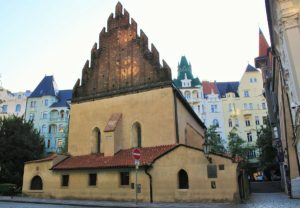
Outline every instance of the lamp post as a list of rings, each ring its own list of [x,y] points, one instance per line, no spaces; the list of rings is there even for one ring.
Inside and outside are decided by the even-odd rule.
[[[213,158],[209,157],[209,154],[211,150],[211,146],[209,142],[210,141],[210,137],[208,137],[203,144],[203,149],[205,157],[208,159],[209,163],[212,163],[212,159]]]

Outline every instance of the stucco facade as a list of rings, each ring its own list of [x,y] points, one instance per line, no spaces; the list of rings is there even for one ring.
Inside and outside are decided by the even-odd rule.
[[[26,121],[32,120],[35,128],[37,129],[44,138],[45,150],[46,153],[61,151],[66,142],[67,137],[68,133],[69,115],[70,106],[67,102],[71,100],[72,90],[58,90],[53,76],[45,76],[27,99],[25,117]]]
[[[236,133],[245,141],[247,145],[254,146],[256,145],[257,136],[261,126],[266,124],[268,114],[266,101],[263,95],[263,88],[262,77],[261,72],[254,68],[249,65],[246,70],[241,79],[239,83],[237,93],[231,92],[226,93],[222,99],[222,104],[224,119],[225,134],[229,136],[229,132],[235,129]],[[254,163],[258,163],[258,151],[248,152],[248,157],[250,158],[250,162]]]
[[[152,187],[152,200],[155,202],[187,202],[210,201],[218,202],[231,201],[235,201],[239,199],[237,176],[237,164],[221,156],[212,155],[213,166],[217,167],[217,178],[208,178],[207,167],[209,163],[201,150],[185,146],[178,146],[155,161],[151,167],[141,167],[138,171],[138,183],[141,184],[142,189],[138,196],[139,201],[150,202],[150,182]],[[131,168],[105,169],[67,170],[53,171],[49,171],[53,166],[54,160],[26,164],[24,177],[23,192],[29,195],[37,197],[71,198],[84,199],[104,200],[135,201],[135,191],[130,185],[120,186],[120,172],[124,171],[128,171],[130,184],[135,182],[135,170]],[[185,170],[188,175],[189,188],[180,190],[178,182],[178,171]],[[43,190],[30,190],[30,180],[38,174],[41,178],[47,178],[47,180],[43,180]],[[91,187],[88,182],[90,173],[97,174],[97,184]],[[61,175],[66,175],[70,175],[68,187],[62,187]],[[220,169],[219,165],[223,166],[224,170]],[[215,188],[212,188],[212,184],[215,184]]]
[[[0,88],[0,117],[5,117],[14,115],[19,117],[24,115],[26,106],[26,100],[29,95],[30,95],[30,91],[13,93],[6,89],[4,89],[1,85]]]

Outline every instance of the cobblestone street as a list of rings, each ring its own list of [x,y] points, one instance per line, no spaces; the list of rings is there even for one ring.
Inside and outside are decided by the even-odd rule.
[[[66,200],[44,199],[39,199],[23,197],[16,197],[12,199],[9,197],[0,196],[0,208],[41,208],[39,207],[48,208],[55,208],[62,207],[66,208],[77,207],[138,207],[150,207],[167,208],[171,207],[180,208],[194,208],[198,207],[205,208],[216,208],[220,207],[225,208],[300,208],[300,199],[289,199],[289,197],[283,193],[262,193],[258,194],[252,194],[250,199],[246,202],[241,204],[217,203],[176,203],[178,204],[170,203],[156,203],[152,204],[146,203],[140,203],[136,205],[132,202],[121,202],[99,201]]]

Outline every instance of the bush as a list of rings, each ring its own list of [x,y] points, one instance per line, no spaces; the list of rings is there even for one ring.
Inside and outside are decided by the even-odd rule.
[[[16,193],[17,188],[16,184],[6,183],[4,184],[0,184],[0,195],[12,196],[13,195]]]

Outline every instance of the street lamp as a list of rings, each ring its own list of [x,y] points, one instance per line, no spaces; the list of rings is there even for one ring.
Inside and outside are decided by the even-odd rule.
[[[209,136],[206,140],[205,138],[205,141],[202,146],[203,146],[203,149],[205,157],[208,159],[209,163],[212,163],[212,159],[213,158],[209,157],[209,154],[211,150],[211,146],[209,142],[210,141],[210,137]]]

